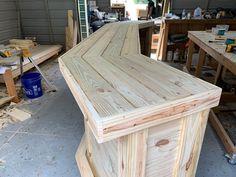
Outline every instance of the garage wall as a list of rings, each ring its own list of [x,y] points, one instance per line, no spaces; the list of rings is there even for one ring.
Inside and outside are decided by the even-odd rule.
[[[29,36],[35,36],[38,42],[42,44],[65,44],[65,28],[67,25],[67,10],[73,9],[75,15],[75,8],[76,10],[75,0],[19,0],[19,6],[21,17],[22,34],[24,37]]]
[[[172,12],[181,14],[184,8],[187,12],[193,12],[196,7],[199,6],[203,9],[206,9],[208,5],[207,0],[172,0],[172,8],[171,6]],[[228,8],[236,8],[236,1],[234,0],[209,0],[209,9],[215,9],[219,7]]]
[[[108,8],[109,10],[111,5],[110,4],[110,0],[96,0],[96,3],[97,5],[101,10],[106,12],[107,10],[108,12]]]
[[[18,20],[18,15],[16,7],[16,1],[14,0],[1,0],[0,3],[0,44],[5,43],[7,43],[8,40],[12,38],[18,38],[20,35],[19,25]]]

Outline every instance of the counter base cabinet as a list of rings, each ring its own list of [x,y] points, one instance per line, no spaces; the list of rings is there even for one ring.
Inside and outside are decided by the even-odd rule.
[[[85,133],[76,154],[77,163],[82,177],[194,177],[195,175],[204,135],[209,113],[209,109],[208,109],[201,112],[177,119],[171,121],[163,124],[156,125],[150,128],[139,131],[117,139],[100,144],[98,144],[90,129],[85,121]]]

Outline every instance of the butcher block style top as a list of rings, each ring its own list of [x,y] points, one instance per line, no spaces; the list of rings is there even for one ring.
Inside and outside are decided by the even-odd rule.
[[[99,143],[105,142],[158,124],[183,117],[218,105],[221,89],[215,86],[176,69],[162,62],[153,60],[141,54],[140,49],[139,30],[145,28],[150,27],[151,23],[135,22],[120,22],[106,25],[59,58],[60,68],[66,81],[72,92],[91,130]]]

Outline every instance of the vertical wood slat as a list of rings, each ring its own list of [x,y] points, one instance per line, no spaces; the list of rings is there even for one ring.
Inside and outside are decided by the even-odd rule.
[[[183,118],[182,128],[181,143],[180,141],[178,156],[175,170],[173,174],[174,177],[191,177],[195,176],[198,161],[200,153],[201,148],[200,144],[201,146],[203,139],[208,118],[209,110],[209,109],[206,110]]]
[[[92,169],[91,170],[90,165],[86,156],[86,147],[87,149],[86,145],[87,145],[86,143],[85,136],[84,134],[82,138],[79,146],[75,156],[77,164],[79,168],[81,176],[86,177],[94,177]]]
[[[148,129],[146,129],[120,138],[118,144],[118,157],[119,155],[118,162],[118,177],[145,177],[146,160],[147,146]]]
[[[162,60],[166,61],[166,57],[167,49],[168,41],[169,29],[169,25],[167,24],[165,24],[164,29],[163,38],[161,46],[161,50],[159,59]]]

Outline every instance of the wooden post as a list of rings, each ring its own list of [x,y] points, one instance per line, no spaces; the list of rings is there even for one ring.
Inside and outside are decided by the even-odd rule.
[[[200,47],[199,56],[198,62],[195,74],[196,77],[200,77],[202,72],[202,68],[204,64],[205,60],[206,52],[202,49]]]
[[[163,10],[162,16],[164,17],[166,12],[167,14],[168,12],[169,7],[170,3],[170,0],[164,0],[163,3],[164,1]]]
[[[168,41],[169,29],[169,25],[167,24],[165,24],[164,32],[163,41],[161,42],[163,42],[161,47],[162,47],[160,58],[160,59],[165,61],[167,58],[166,59],[167,49]]]
[[[66,50],[68,50],[72,48],[74,43],[74,25],[73,14],[73,10],[68,10],[67,14],[68,16],[68,27],[66,27]]]
[[[217,69],[216,76],[215,74],[214,84],[216,85],[219,78],[222,72],[222,66],[219,62]]]
[[[193,53],[194,45],[193,41],[189,40],[189,45],[187,57],[186,67],[188,71],[190,71],[192,62],[192,57]]]
[[[4,80],[5,83],[7,88],[8,94],[9,96],[13,96],[14,98],[11,100],[16,103],[20,102],[20,98],[19,100],[16,89],[13,78],[11,69],[7,69],[4,74],[3,76]]]
[[[191,177],[195,176],[197,166],[200,153],[202,147],[198,144],[202,144],[205,131],[207,123],[209,113],[209,109],[206,110],[195,114],[194,114],[182,119],[183,130],[182,131],[180,146],[178,154],[178,158],[176,161],[176,168],[174,173],[174,177]]]

